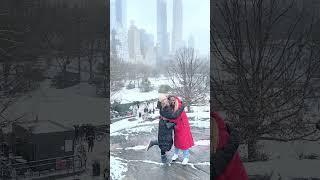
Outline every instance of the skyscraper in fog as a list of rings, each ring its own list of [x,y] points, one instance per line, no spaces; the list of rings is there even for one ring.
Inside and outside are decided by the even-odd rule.
[[[173,15],[172,38],[172,42],[171,40],[172,45],[171,48],[173,53],[182,46],[182,25],[183,21],[182,0],[173,0]]]
[[[188,47],[190,48],[194,48],[195,41],[193,35],[190,35],[188,41]]]
[[[127,15],[126,0],[115,0],[116,16],[116,22],[120,27],[121,25],[121,28],[127,29]]]
[[[115,1],[113,0],[114,1],[110,1],[110,30],[112,30],[116,28],[116,12]]]
[[[169,51],[169,38],[167,30],[167,5],[166,0],[157,0],[157,42],[159,46],[158,53],[158,57],[161,58],[168,55]]]
[[[140,61],[141,61],[141,47],[140,30],[135,26],[133,21],[132,20],[130,27],[128,31],[128,42],[129,58],[131,62],[136,63]]]

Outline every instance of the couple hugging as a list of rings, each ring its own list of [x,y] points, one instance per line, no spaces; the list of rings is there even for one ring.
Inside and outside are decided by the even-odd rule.
[[[173,162],[179,158],[179,151],[181,150],[183,153],[183,159],[182,164],[185,165],[188,163],[190,154],[189,155],[189,150],[194,144],[194,143],[190,127],[188,118],[184,109],[185,107],[182,102],[178,97],[171,95],[161,95],[158,102],[157,107],[160,113],[160,118],[158,132],[158,140],[151,140],[147,148],[148,151],[153,145],[158,145],[161,151],[161,159],[162,163],[168,163],[166,152],[170,151],[174,142],[175,149],[174,154],[171,159]],[[173,131],[174,133],[174,141],[173,138]]]

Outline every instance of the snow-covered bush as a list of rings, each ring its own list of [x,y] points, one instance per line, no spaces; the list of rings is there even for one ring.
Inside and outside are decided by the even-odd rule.
[[[139,89],[140,87],[140,91],[143,92],[149,92],[153,89],[151,83],[148,79],[144,79],[141,83]]]
[[[173,89],[168,85],[160,85],[158,91],[160,93],[167,93],[171,91]]]
[[[135,86],[133,83],[129,83],[126,87],[126,89],[130,89],[128,90],[133,89],[135,88]]]
[[[308,154],[300,153],[298,156],[299,160],[307,159],[314,160],[319,159],[319,155],[314,153]]]

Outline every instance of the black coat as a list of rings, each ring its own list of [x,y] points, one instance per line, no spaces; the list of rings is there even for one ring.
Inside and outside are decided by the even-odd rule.
[[[229,135],[229,139],[227,143],[222,149],[218,149],[215,153],[210,155],[211,161],[210,169],[211,175],[211,179],[213,179],[223,173],[223,172],[229,163],[232,159],[235,154],[236,153],[239,146],[240,140],[238,131],[230,125],[226,124]]]
[[[160,119],[159,123],[158,136],[158,142],[159,148],[163,151],[170,151],[172,147],[173,143],[173,128],[168,128],[167,125],[168,121],[161,118]],[[174,112],[173,112],[172,108],[168,107],[164,107],[166,108],[160,108],[160,115],[166,118],[170,119],[174,119],[180,116],[181,113],[184,109],[184,107],[181,107],[178,111]]]

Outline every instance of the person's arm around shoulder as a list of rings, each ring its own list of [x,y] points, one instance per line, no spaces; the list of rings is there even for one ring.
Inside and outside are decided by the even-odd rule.
[[[170,111],[166,111],[160,110],[160,115],[168,119],[175,119],[179,117],[184,110],[185,106],[183,104],[176,112]]]

